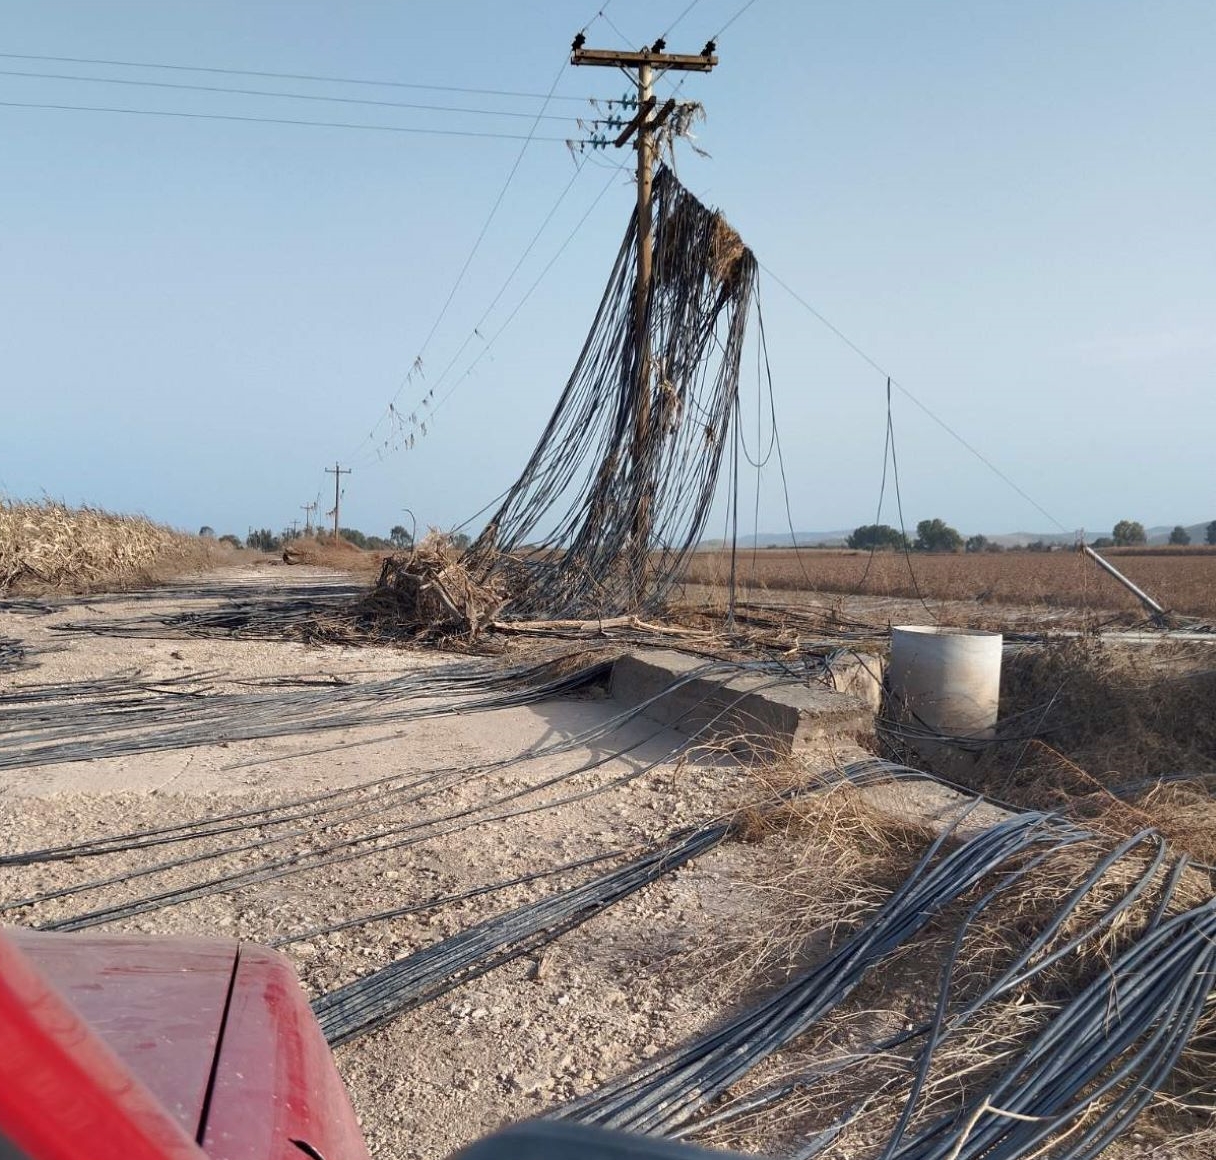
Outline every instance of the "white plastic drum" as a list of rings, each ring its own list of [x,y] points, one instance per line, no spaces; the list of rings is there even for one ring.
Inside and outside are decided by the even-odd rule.
[[[992,736],[998,719],[1000,675],[1003,640],[1002,634],[965,628],[914,626],[893,627],[888,683],[896,703],[922,724],[947,736],[982,739]]]

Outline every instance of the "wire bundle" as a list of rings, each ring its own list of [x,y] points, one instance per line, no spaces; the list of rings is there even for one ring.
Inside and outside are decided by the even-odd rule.
[[[1091,1160],[1126,1130],[1164,1084],[1194,1033],[1216,983],[1216,903],[1215,899],[1161,923],[1159,917],[1150,931],[1102,972],[1055,1017],[1016,1062],[1003,1071],[955,1115],[942,1118],[901,1147],[890,1146],[883,1160],[1018,1160],[1058,1145],[1057,1160]]]
[[[506,666],[462,661],[383,680],[342,686],[253,693],[218,693],[211,695],[198,682],[212,674],[153,682],[118,677],[96,681],[24,686],[0,695],[0,770],[177,749],[234,740],[246,740],[521,706],[556,696],[604,675],[611,664],[603,655],[575,664],[567,654],[528,664]]]
[[[721,217],[700,204],[666,168],[655,177],[649,217],[653,223],[653,269],[643,322],[645,342],[638,342],[634,269],[639,245],[639,215],[634,213],[589,334],[556,409],[528,463],[465,559],[472,571],[502,576],[512,597],[506,611],[515,617],[608,615],[660,606],[704,529],[735,411],[745,325],[756,277],[755,259]]]
[[[1171,861],[1163,835],[1147,828],[1096,856],[1036,934],[1021,941],[1011,961],[969,999],[954,994],[975,984],[961,953],[968,937],[984,938],[976,922],[997,899],[1049,869],[1053,857],[1075,843],[1099,841],[1069,827],[1056,847],[1049,845],[1004,874],[965,913],[943,966],[939,997],[932,1018],[866,1049],[811,1066],[793,1079],[739,1099],[708,1116],[668,1128],[635,1127],[683,1137],[755,1113],[797,1094],[814,1093],[818,1084],[848,1068],[891,1060],[900,1046],[921,1040],[919,1049],[908,1061],[909,1090],[893,1128],[873,1153],[877,1160],[1016,1160],[1048,1152],[1058,1160],[1091,1160],[1102,1152],[1164,1088],[1209,1007],[1216,980],[1216,899],[1171,916],[1190,862],[1185,856]],[[1129,922],[1135,939],[1109,958],[1102,952],[1074,996],[1044,1005],[1051,1012],[1022,1047],[1011,1049],[1004,1033],[992,1061],[1006,1064],[946,1114],[938,1110],[942,1087],[929,1084],[930,1075],[952,1076],[960,1069],[959,1039],[974,1070],[977,1048],[964,1046],[977,1016],[1000,1020],[1006,1005],[1034,1004],[1024,988],[1071,956],[1090,954]],[[821,1155],[848,1126],[872,1121],[872,1092],[796,1151],[798,1160]],[[877,761],[856,763],[843,772],[858,784],[871,784],[885,774],[901,779],[925,776],[909,768]]]
[[[731,831],[728,822],[700,828],[589,882],[491,918],[434,945],[427,947],[313,1001],[313,1010],[329,1044],[336,1046],[375,1030],[406,1011],[430,1001],[449,990],[548,943],[720,843]]]
[[[784,665],[714,662],[685,673],[646,700],[584,730],[532,745],[520,753],[481,764],[392,774],[356,786],[326,791],[272,806],[204,816],[187,822],[96,837],[65,845],[0,855],[0,865],[27,865],[140,851],[161,846],[195,846],[163,860],[120,869],[115,873],[0,903],[0,913],[16,911],[170,872],[175,880],[140,895],[40,923],[41,929],[78,930],[127,919],[148,912],[414,846],[489,823],[502,822],[594,797],[640,778],[693,747],[733,713],[744,694],[724,687],[742,671],[767,672],[773,685],[790,679]],[[709,693],[682,708],[671,723],[675,726],[696,715],[696,727],[650,757],[630,761],[623,772],[552,797],[547,792],[619,761],[667,733],[669,726],[657,723],[639,738],[623,745],[608,745],[578,763],[519,786],[506,787],[485,783],[473,801],[452,808],[444,795],[456,784],[467,790],[495,773],[525,761],[572,752],[608,738],[692,682],[704,679],[722,688],[723,700],[703,709]],[[437,813],[414,808],[424,801],[439,802]]]
[[[0,672],[12,672],[34,667],[33,662],[29,660],[27,648],[21,640],[0,635]]]
[[[933,843],[911,875],[874,916],[819,965],[795,979],[764,1002],[652,1064],[558,1110],[555,1117],[645,1134],[671,1134],[728,1087],[832,1011],[858,986],[868,972],[925,927],[935,914],[1014,858],[1037,850],[1056,849],[1083,839],[1083,833],[1046,814],[1027,813],[1013,817],[980,832],[934,864],[936,857],[954,826]]]

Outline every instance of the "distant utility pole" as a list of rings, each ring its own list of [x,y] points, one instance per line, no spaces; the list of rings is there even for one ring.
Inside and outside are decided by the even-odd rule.
[[[676,109],[676,101],[670,98],[655,115],[654,83],[656,71],[710,72],[717,63],[716,45],[711,39],[699,55],[668,54],[662,37],[649,48],[634,52],[584,48],[585,36],[580,32],[573,41],[571,64],[619,68],[627,73],[636,68],[637,112],[613,143],[622,148],[636,132],[637,168],[637,257],[634,305],[635,365],[633,379],[635,423],[633,438],[633,460],[637,470],[645,460],[651,410],[649,333],[646,324],[650,292],[653,257],[652,225],[650,207],[656,155],[655,134]],[[650,495],[653,489],[652,480],[645,485],[634,517],[633,532],[638,603],[644,598],[650,535]]]
[[[315,502],[300,505],[305,514],[305,536],[311,536],[312,532],[312,514],[317,510],[318,504]]]
[[[333,533],[335,541],[339,538],[340,494],[340,481],[342,474],[351,474],[351,469],[342,469],[337,461],[333,469],[325,468],[326,473],[331,473],[335,475],[335,502],[333,510]]]

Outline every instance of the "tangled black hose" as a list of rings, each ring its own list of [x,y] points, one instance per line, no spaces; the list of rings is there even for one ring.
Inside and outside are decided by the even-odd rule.
[[[634,270],[638,245],[638,215],[632,218],[591,329],[559,403],[525,469],[464,559],[474,573],[500,575],[511,598],[505,612],[512,617],[601,616],[660,606],[702,535],[736,408],[745,323],[756,277],[756,260],[722,218],[701,204],[664,168],[655,177],[650,217],[653,224],[653,267],[641,345],[636,336]]]
[[[750,1070],[823,1018],[857,987],[867,972],[920,931],[941,909],[1015,857],[1035,850],[1056,849],[1083,839],[1083,833],[1046,814],[1020,814],[978,833],[942,859],[934,861],[953,828],[947,830],[933,843],[911,875],[878,912],[822,963],[791,982],[763,1003],[636,1072],[613,1082],[555,1112],[554,1117],[646,1134],[670,1134]]]

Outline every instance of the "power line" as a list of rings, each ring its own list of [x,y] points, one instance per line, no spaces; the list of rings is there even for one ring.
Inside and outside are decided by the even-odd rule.
[[[511,324],[547,275],[569,246],[611,187],[615,178],[627,165],[621,164],[616,167],[603,187],[516,305],[455,382],[430,410],[433,417],[440,409],[472,374],[476,367]],[[466,520],[466,525],[481,512]]]
[[[530,143],[535,139],[534,133],[540,118],[538,114],[515,159],[466,258],[457,275],[413,362],[414,367],[421,367],[422,358],[437,330],[447,313],[518,171]],[[358,445],[357,452],[368,442],[373,440],[376,432],[391,413],[410,379],[408,373],[367,437]],[[564,59],[548,91],[553,94],[568,64]],[[540,108],[540,113],[544,113],[548,99]]]
[[[887,390],[887,425],[898,516],[903,554],[915,594],[924,609],[936,623],[939,619],[927,603],[920,589],[913,567],[902,504],[902,498],[890,393],[891,381],[888,377]]]
[[[687,78],[688,74],[682,74],[678,83],[673,83],[666,73],[660,72],[658,79],[671,87],[671,96],[676,96]],[[599,15],[613,32],[625,45],[634,44],[615,23],[601,12]],[[666,37],[667,33],[663,33],[663,37]],[[683,14],[677,20],[682,19]],[[692,5],[686,11],[691,9]]]
[[[324,83],[353,84],[368,86],[485,95],[526,99],[545,99],[545,94],[510,90],[493,89],[320,75],[276,72],[217,67],[194,66],[171,63],[157,63],[0,52],[0,59],[11,59],[60,63],[204,73],[215,75],[244,76],[284,80],[295,80]],[[549,100],[585,102],[589,98],[551,94]]]
[[[498,110],[314,94],[294,92],[257,90],[215,85],[203,85],[187,83],[49,73],[0,69],[0,76],[132,86],[138,87],[299,100],[437,112],[567,121],[575,119],[569,115],[549,114],[537,114],[516,110]]]
[[[608,26],[618,37],[624,44],[631,44],[633,43],[619,28],[613,21],[601,12],[601,17]]]
[[[539,117],[534,122],[491,208],[457,277],[413,362],[413,368],[421,370],[423,355],[447,312],[505,197],[519,168],[539,122]],[[392,413],[401,394],[410,381],[413,371],[407,373],[386,408],[369,433],[356,449],[356,454],[367,444],[373,442],[384,420]],[[543,113],[547,108],[567,67],[567,59],[563,60],[538,112]],[[584,34],[599,19],[607,20],[605,10],[613,0],[605,0],[595,15],[586,22],[582,30]]]
[[[662,34],[662,38],[666,39],[671,33],[702,0],[691,0],[686,6],[670,24]]]
[[[605,2],[595,14],[581,28],[580,33],[585,34],[594,25],[595,21],[601,19],[608,22],[605,12],[612,2],[612,0],[605,0]]]
[[[628,167],[622,164],[609,178],[596,197],[518,303],[462,375],[432,409],[432,414],[436,413],[458,388],[471,374],[477,365],[522,309],[548,273],[560,258],[611,187],[618,173]]]
[[[8,108],[56,111],[75,111],[184,119],[282,125],[437,136],[564,143],[566,138],[482,131],[344,122],[320,121],[304,119],[146,109],[92,105],[83,105],[0,100],[0,107]]]
[[[752,7],[756,0],[748,0],[722,27],[711,39],[716,41],[725,32],[743,15]]]
[[[962,446],[1038,512],[1053,523],[1061,531],[1068,532],[1067,528],[973,445],[936,414],[911,391],[900,383],[880,364],[762,262],[758,262],[761,268],[798,303],[872,368],[885,377],[890,378],[892,385],[928,417]]]
[[[481,337],[480,328],[500,301],[524,263],[535,247],[539,239],[557,212],[582,172],[583,166],[579,165],[535,232],[519,258],[490,303],[486,308],[461,345],[435,381],[428,394],[434,392],[447,378],[452,369],[467,348],[474,336]]]

